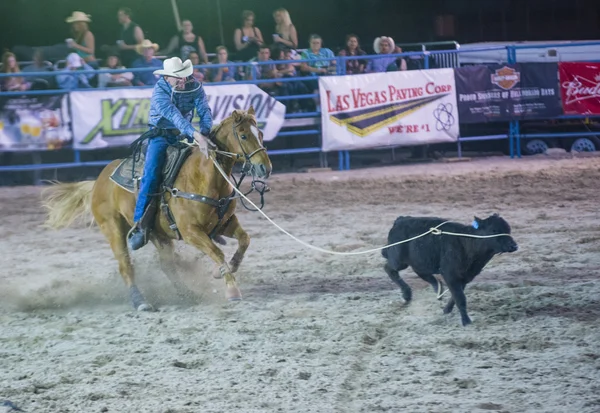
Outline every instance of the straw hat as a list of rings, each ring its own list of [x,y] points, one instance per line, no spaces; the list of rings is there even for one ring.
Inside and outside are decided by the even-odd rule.
[[[392,47],[392,51],[393,51],[395,47],[395,43],[392,37],[383,36],[381,37],[377,37],[374,42],[373,48],[376,53],[379,54],[381,53],[380,49],[380,45],[381,41],[387,40],[391,45]]]
[[[145,49],[152,48],[156,51],[159,49],[159,45],[155,43],[153,43],[149,40],[148,39],[144,39],[141,43],[135,46],[135,49],[138,54],[143,54],[143,50]]]
[[[174,77],[179,78],[186,78],[193,74],[193,67],[192,62],[188,59],[184,62],[178,57],[174,57],[169,59],[164,60],[163,69],[157,70],[152,73],[156,75],[161,75]]]
[[[81,22],[85,22],[89,23],[91,22],[90,15],[80,11],[74,11],[71,16],[68,17],[65,21],[68,23]]]

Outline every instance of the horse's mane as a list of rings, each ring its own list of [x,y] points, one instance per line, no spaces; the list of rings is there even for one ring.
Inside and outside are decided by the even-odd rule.
[[[229,120],[233,121],[237,118],[239,119],[238,123],[242,122],[247,121],[256,126],[257,122],[256,121],[255,115],[251,114],[244,110],[239,109],[235,109],[231,114],[231,115],[227,117],[217,125],[213,125],[211,129],[210,136],[214,138],[221,126]]]

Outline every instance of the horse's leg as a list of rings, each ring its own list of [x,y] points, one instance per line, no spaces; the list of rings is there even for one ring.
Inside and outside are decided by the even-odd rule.
[[[119,271],[126,285],[129,289],[129,295],[133,307],[139,311],[149,311],[153,309],[151,305],[147,303],[145,299],[135,284],[134,279],[134,270],[129,253],[126,240],[128,230],[128,226],[124,219],[120,216],[112,216],[107,219],[97,220],[101,230],[109,242],[111,248],[119,264]]]
[[[154,235],[150,239],[158,251],[161,268],[173,285],[179,297],[190,297],[194,294],[183,281],[176,266],[174,250],[172,241],[168,238]]]
[[[250,238],[246,231],[241,226],[236,216],[234,214],[230,219],[226,227],[222,233],[224,237],[235,238],[238,242],[238,247],[229,264],[232,273],[236,273],[250,244]]]
[[[219,266],[219,270],[222,276],[224,277],[226,285],[226,297],[230,300],[241,300],[241,292],[237,286],[235,278],[225,260],[223,251],[217,247],[207,234],[203,233],[195,226],[190,225],[184,228],[180,228],[184,240],[189,244],[194,246],[206,254]]]

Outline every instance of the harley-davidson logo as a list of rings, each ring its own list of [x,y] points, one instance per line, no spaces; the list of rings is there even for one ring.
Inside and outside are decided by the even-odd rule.
[[[505,90],[509,90],[513,88],[520,80],[520,73],[515,70],[515,69],[504,66],[504,67],[495,71],[495,74],[491,74],[491,82],[496,85]]]

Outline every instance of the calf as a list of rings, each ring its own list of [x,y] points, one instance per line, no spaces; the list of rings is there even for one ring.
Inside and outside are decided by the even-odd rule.
[[[382,255],[387,261],[384,268],[389,277],[401,288],[403,297],[407,302],[412,299],[411,287],[400,277],[399,272],[410,266],[419,277],[431,284],[439,296],[444,288],[433,275],[440,273],[452,296],[444,310],[445,314],[452,312],[455,302],[460,312],[463,326],[471,323],[467,310],[464,289],[496,254],[517,251],[518,246],[511,236],[505,235],[489,238],[476,238],[442,234],[429,234],[417,239],[382,250]],[[471,226],[453,222],[448,222],[438,227],[441,231],[461,234],[480,235],[511,234],[510,225],[496,213],[485,219],[475,218]],[[424,233],[447,221],[436,217],[419,217],[399,216],[388,234],[388,244],[392,244]]]

